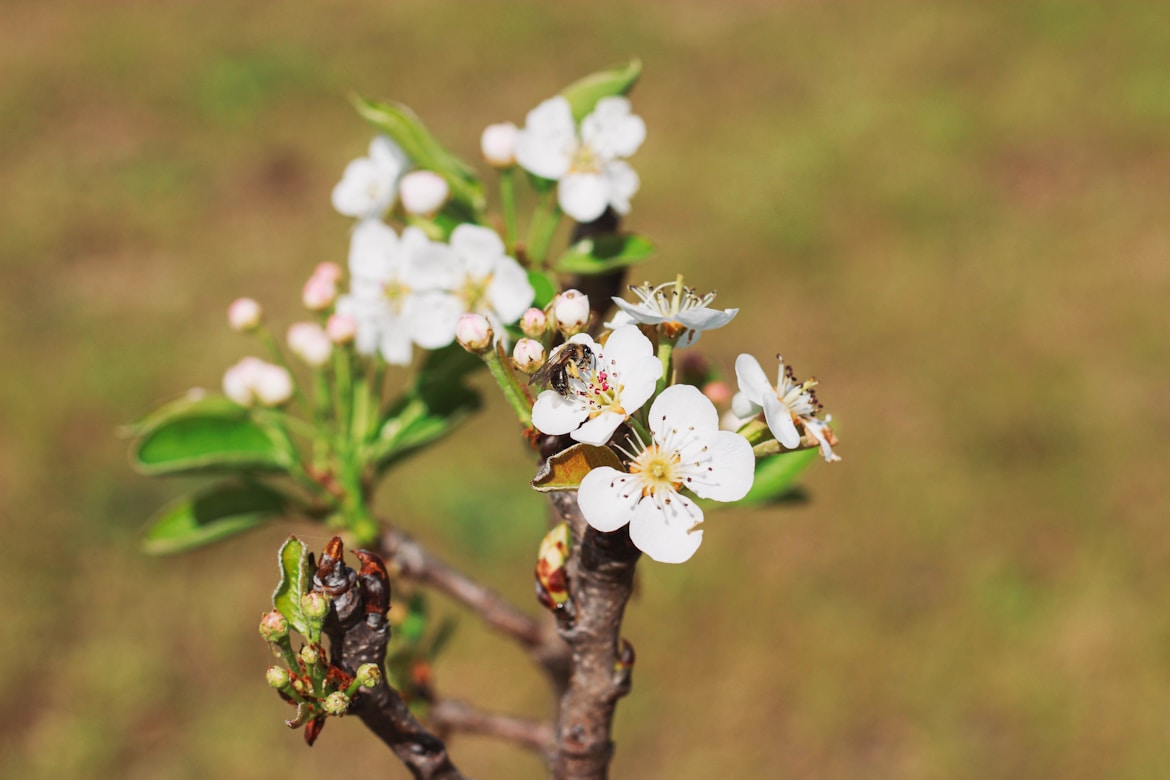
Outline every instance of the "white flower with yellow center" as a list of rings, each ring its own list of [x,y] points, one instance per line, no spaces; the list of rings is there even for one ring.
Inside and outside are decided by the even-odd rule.
[[[369,156],[355,159],[348,164],[341,180],[332,190],[332,202],[338,213],[360,219],[377,218],[382,216],[393,204],[397,196],[399,180],[410,164],[409,158],[388,136],[380,135],[373,139],[369,147]]]
[[[563,211],[578,222],[590,222],[600,217],[609,206],[622,215],[628,212],[630,199],[636,192],[640,183],[637,174],[623,159],[633,155],[645,139],[646,129],[643,120],[630,112],[630,103],[625,97],[607,97],[598,101],[593,111],[583,119],[578,132],[569,103],[564,97],[558,96],[545,101],[527,114],[525,126],[516,137],[515,156],[519,165],[535,175],[558,182],[558,203]]]
[[[732,411],[738,418],[749,419],[763,411],[768,426],[778,442],[788,449],[797,448],[801,442],[801,434],[797,428],[798,423],[819,445],[824,459],[829,462],[841,460],[832,450],[833,438],[829,425],[830,417],[823,419],[816,417],[822,406],[817,399],[814,389],[818,382],[812,378],[801,383],[796,379],[792,368],[784,364],[780,355],[777,383],[773,387],[756,359],[749,354],[742,354],[736,359],[735,368],[740,390],[732,400]]]
[[[716,329],[729,323],[738,313],[738,309],[715,310],[709,307],[717,295],[713,292],[700,296],[693,288],[683,287],[681,277],[676,281],[653,286],[648,283],[628,288],[640,301],[632,303],[616,297],[612,298],[620,311],[611,322],[614,326],[631,322],[660,326],[668,338],[678,338],[677,346],[684,347],[696,343],[702,331]]]
[[[663,391],[650,407],[648,418],[652,441],[629,440],[627,472],[605,466],[590,471],[581,482],[578,493],[579,506],[587,522],[598,531],[611,532],[629,524],[629,536],[636,547],[658,562],[679,563],[688,560],[701,545],[703,513],[699,506],[679,491],[686,489],[701,497],[721,501],[734,501],[744,497],[753,484],[755,459],[750,443],[737,433],[719,430],[717,410],[697,388],[689,385],[674,385]]]
[[[362,355],[379,352],[389,364],[408,365],[411,359],[411,342],[425,324],[419,318],[419,294],[434,289],[438,280],[419,258],[430,242],[419,228],[408,227],[400,237],[388,226],[377,220],[363,220],[352,232],[348,264],[351,278],[350,292],[337,298],[336,313],[351,317],[356,325],[355,346]]]
[[[576,441],[596,445],[605,445],[620,424],[649,400],[662,373],[662,364],[655,355],[652,344],[636,326],[630,325],[613,332],[603,347],[586,334],[576,334],[567,343],[585,346],[591,358],[582,366],[573,361],[565,366],[565,391],[546,390],[537,398],[532,411],[533,425],[541,432],[552,435],[569,434]],[[549,356],[549,365],[556,365],[558,352],[566,348],[563,344]]]

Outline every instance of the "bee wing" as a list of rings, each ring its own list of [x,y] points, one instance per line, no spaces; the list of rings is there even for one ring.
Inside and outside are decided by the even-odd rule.
[[[548,384],[551,378],[551,371],[554,365],[550,362],[546,362],[543,366],[534,373],[530,378],[528,384],[530,386],[535,384],[544,385]]]

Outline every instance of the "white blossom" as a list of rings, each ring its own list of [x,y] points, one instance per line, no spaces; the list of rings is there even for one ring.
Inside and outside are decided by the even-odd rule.
[[[574,367],[570,371],[565,396],[554,390],[546,390],[539,395],[532,410],[533,426],[549,435],[569,434],[574,440],[595,445],[605,444],[620,424],[649,400],[662,373],[662,364],[654,354],[652,343],[633,325],[614,331],[603,347],[586,334],[579,334],[569,339],[568,343],[585,345],[594,358],[583,368]],[[561,346],[548,357],[553,362]]]
[[[498,168],[507,168],[516,164],[516,143],[519,130],[514,123],[508,122],[489,125],[483,132],[481,139],[481,151],[484,158],[489,165]]]
[[[796,425],[801,425],[808,434],[819,443],[823,457],[829,462],[841,460],[832,450],[833,437],[829,424],[831,417],[823,419],[816,417],[821,408],[813,388],[818,384],[814,378],[801,382],[796,380],[792,368],[784,364],[780,355],[777,383],[773,387],[756,359],[749,354],[740,354],[736,360],[735,368],[740,390],[732,400],[732,411],[739,418],[752,418],[763,412],[769,428],[779,443],[790,450],[799,447],[802,437]]]
[[[696,388],[689,385],[673,385],[662,392],[650,407],[648,418],[651,442],[631,438],[623,449],[629,460],[626,472],[606,466],[593,469],[582,480],[578,493],[578,503],[587,522],[598,531],[612,532],[628,524],[632,543],[657,562],[678,563],[688,560],[701,545],[703,513],[700,507],[680,492],[684,487],[700,497],[722,501],[735,501],[746,495],[754,480],[754,455],[750,443],[738,434],[719,430],[716,407]]]
[[[628,288],[639,299],[637,303],[632,303],[617,297],[612,298],[620,311],[612,321],[615,327],[630,321],[659,326],[669,338],[678,338],[677,346],[684,347],[696,343],[702,331],[716,329],[729,323],[738,313],[738,309],[717,310],[708,307],[717,294],[712,292],[700,296],[694,289],[681,285],[681,276],[679,281],[652,286],[648,283]]]
[[[341,180],[332,190],[332,204],[340,214],[360,219],[379,218],[393,205],[397,195],[398,181],[409,165],[409,157],[388,137],[380,134],[370,143],[368,156],[355,159],[348,164]]]
[[[263,308],[257,301],[251,298],[243,297],[235,300],[229,305],[228,312],[229,326],[234,330],[240,332],[248,332],[257,329],[263,320]]]
[[[639,177],[624,160],[635,153],[645,138],[646,129],[642,118],[630,113],[630,103],[625,97],[606,97],[598,101],[592,113],[583,119],[579,129],[574,123],[569,103],[564,97],[558,96],[545,101],[527,114],[525,126],[516,138],[516,158],[519,165],[537,176],[558,181],[558,203],[564,212],[579,222],[588,222],[598,219],[609,206],[622,215],[629,211],[629,201],[639,187]]]
[[[257,403],[266,406],[277,406],[291,399],[294,389],[292,378],[288,371],[280,366],[266,362],[256,357],[245,357],[228,369],[223,376],[223,390],[230,399],[244,406],[251,406]]]

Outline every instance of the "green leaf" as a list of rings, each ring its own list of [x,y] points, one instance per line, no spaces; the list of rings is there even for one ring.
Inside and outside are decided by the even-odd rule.
[[[598,237],[584,239],[571,246],[554,264],[554,268],[560,273],[599,274],[639,263],[649,258],[654,253],[654,245],[646,238],[636,235],[607,235]]]
[[[745,497],[734,503],[735,506],[752,506],[772,503],[781,499],[793,488],[797,479],[812,462],[816,460],[819,450],[814,448],[767,457],[757,461],[753,486]],[[704,508],[719,506],[717,502],[703,503]]]
[[[359,114],[373,125],[391,138],[414,162],[418,167],[438,173],[447,181],[453,199],[468,205],[477,216],[483,213],[486,203],[483,188],[473,169],[446,149],[427,129],[418,117],[407,106],[397,103],[387,103],[370,100],[359,95],[353,95],[352,101]]]
[[[584,444],[577,444],[550,457],[531,482],[533,488],[540,492],[547,492],[577,489],[586,474],[593,469],[602,466],[608,466],[624,472],[622,464],[615,453],[607,447]]]
[[[217,395],[188,395],[165,404],[135,423],[124,427],[121,431],[126,435],[138,437],[144,436],[165,423],[181,417],[209,416],[230,419],[242,419],[248,417],[248,410],[225,396]]]
[[[372,446],[371,455],[380,472],[407,454],[446,435],[482,405],[479,393],[467,386],[466,379],[472,373],[483,368],[483,361],[455,344],[428,354],[411,388],[391,406],[381,427],[378,438]]]
[[[162,555],[181,552],[218,541],[254,528],[286,513],[292,503],[291,499],[274,489],[258,483],[224,483],[176,500],[160,510],[150,522],[142,543],[143,550],[149,554]]]
[[[284,470],[291,462],[289,454],[264,427],[245,417],[238,417],[233,409],[224,415],[212,415],[201,409],[197,413],[172,415],[152,426],[136,443],[132,451],[132,464],[139,472],[150,475],[187,473],[205,471]]]
[[[537,270],[528,270],[528,279],[535,292],[535,298],[531,306],[542,309],[550,303],[555,296],[557,291],[556,285],[547,273]]]
[[[312,575],[308,563],[308,549],[295,535],[290,535],[279,551],[278,560],[281,571],[281,579],[272,597],[274,608],[281,612],[292,627],[304,636],[308,636],[309,623],[301,608],[302,596],[308,592]]]
[[[583,78],[565,88],[561,93],[569,102],[574,120],[578,123],[593,110],[599,100],[606,97],[627,95],[636,83],[641,73],[641,60],[634,59],[622,67],[597,72]]]

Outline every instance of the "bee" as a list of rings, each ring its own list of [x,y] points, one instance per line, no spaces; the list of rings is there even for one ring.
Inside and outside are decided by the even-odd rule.
[[[594,367],[596,359],[591,349],[583,344],[574,342],[567,342],[553,352],[545,365],[532,375],[529,384],[547,384],[559,394],[567,397],[569,393],[569,382],[571,378],[579,378],[582,372]]]

